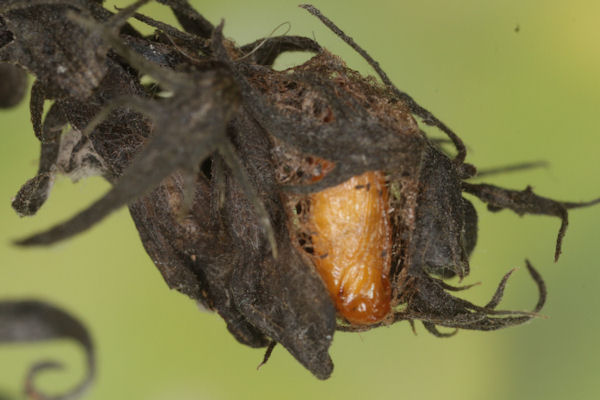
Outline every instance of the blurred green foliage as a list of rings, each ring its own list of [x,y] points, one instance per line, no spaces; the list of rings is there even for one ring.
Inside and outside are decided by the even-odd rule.
[[[35,174],[39,147],[30,125],[26,103],[19,108],[0,112],[2,142],[0,162],[0,298],[42,298],[63,306],[87,322],[96,341],[99,364],[98,380],[86,399],[314,399],[337,398],[554,399],[590,399],[599,397],[598,372],[600,323],[595,316],[600,300],[596,293],[600,280],[600,208],[573,211],[560,262],[553,264],[553,247],[560,221],[545,217],[518,217],[507,211],[491,215],[475,200],[480,216],[480,239],[472,260],[472,273],[464,283],[484,282],[464,294],[469,300],[485,303],[503,274],[528,257],[545,277],[550,295],[542,317],[527,325],[496,332],[462,332],[450,339],[435,339],[418,326],[415,337],[406,323],[361,334],[337,334],[331,349],[336,368],[330,381],[317,381],[281,348],[277,348],[268,364],[255,371],[264,353],[236,344],[218,316],[198,311],[194,303],[174,291],[169,291],[141,245],[125,208],[83,235],[48,249],[21,249],[10,246],[10,241],[64,219],[102,194],[109,185],[95,178],[74,185],[65,179],[58,180],[48,202],[35,218],[20,219],[10,209],[10,200],[22,183]],[[323,0],[315,4],[375,57],[396,83],[458,132],[471,149],[467,160],[482,168],[540,159],[550,161],[551,168],[488,178],[493,183],[519,189],[531,183],[540,194],[566,200],[586,200],[600,195],[600,121],[600,24],[600,1],[510,0],[484,2],[474,0],[399,2],[381,0],[340,2]],[[316,20],[290,0],[222,1],[194,1],[194,6],[214,23],[225,17],[225,34],[242,44],[270,33],[280,22],[291,21],[293,34],[312,36],[361,72],[372,73],[363,61]],[[36,359],[51,357],[66,361],[70,369],[43,377],[39,385],[58,392],[81,377],[82,356],[74,345],[58,342],[53,344],[0,346],[0,391],[18,395],[26,369]],[[523,268],[510,281],[502,308],[530,309],[535,302],[536,290]],[[162,6],[153,3],[142,10],[174,23],[172,15]],[[285,69],[303,57],[284,57],[279,66]]]

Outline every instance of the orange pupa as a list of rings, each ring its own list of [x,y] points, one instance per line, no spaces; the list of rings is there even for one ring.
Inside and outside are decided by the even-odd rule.
[[[370,171],[354,177],[343,183],[311,195],[309,223],[314,254],[314,263],[325,284],[340,315],[353,325],[368,325],[381,321],[389,314],[391,306],[391,289],[389,278],[391,259],[391,230],[388,214],[388,191],[383,173]]]

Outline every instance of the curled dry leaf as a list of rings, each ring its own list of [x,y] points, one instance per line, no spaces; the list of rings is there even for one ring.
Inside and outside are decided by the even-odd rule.
[[[43,400],[68,400],[77,398],[84,394],[92,383],[95,377],[95,359],[93,343],[85,326],[77,319],[68,313],[57,307],[45,302],[34,300],[21,300],[15,301],[1,300],[0,305],[0,344],[49,341],[48,340],[66,339],[73,340],[83,347],[85,352],[87,369],[83,380],[69,391],[59,395],[48,395],[38,389],[35,384],[35,378],[44,371],[63,368],[62,363],[52,360],[37,361],[29,370],[26,378],[25,389],[27,395],[32,398]]]
[[[302,5],[367,60],[382,80],[362,76],[310,38],[291,36],[271,37],[240,46],[223,37],[223,23],[215,27],[183,0],[159,0],[172,9],[184,31],[135,12],[147,1],[140,1],[114,14],[101,7],[99,0],[12,1],[0,5],[4,42],[0,48],[0,59],[17,64],[36,75],[31,104],[34,132],[43,144],[39,172],[20,191],[12,205],[22,215],[33,215],[47,198],[53,177],[61,172],[77,179],[90,173],[103,175],[114,187],[85,211],[47,231],[18,241],[21,246],[47,245],[84,231],[119,207],[128,205],[144,246],[168,285],[220,314],[234,338],[250,347],[272,347],[278,342],[318,378],[328,378],[334,366],[327,352],[336,330],[361,331],[400,321],[421,321],[430,333],[442,337],[453,335],[438,330],[438,326],[460,329],[492,330],[527,322],[543,307],[546,293],[542,278],[527,261],[527,267],[540,295],[532,312],[497,310],[510,274],[504,277],[488,304],[480,307],[451,294],[460,289],[448,285],[443,279],[469,275],[469,258],[477,243],[477,215],[471,202],[463,197],[464,191],[487,203],[491,210],[509,209],[519,214],[540,214],[559,217],[562,223],[554,252],[558,258],[567,224],[567,209],[598,203],[567,203],[544,198],[527,189],[522,192],[471,182],[477,168],[465,162],[468,151],[457,134],[411,97],[394,86],[380,66],[344,32],[312,6]],[[271,67],[279,55],[292,50],[315,53],[309,61],[283,72]],[[418,121],[441,129],[457,150],[452,154],[421,130]],[[144,37],[126,22],[131,16],[157,29],[154,35]],[[530,163],[486,172],[511,171],[540,165]],[[44,45],[59,49],[50,57],[41,57]],[[41,114],[46,99],[55,100],[44,119]],[[142,84],[142,76],[150,76],[154,83]]]

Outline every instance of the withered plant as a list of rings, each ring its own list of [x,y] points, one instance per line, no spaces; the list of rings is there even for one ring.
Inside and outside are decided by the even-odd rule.
[[[547,296],[542,278],[528,261],[526,266],[539,291],[539,299],[532,311],[497,310],[510,273],[505,275],[489,302],[481,307],[451,294],[469,287],[453,287],[444,280],[469,275],[469,258],[477,242],[477,213],[463,193],[475,195],[493,211],[508,209],[520,215],[539,214],[560,217],[561,223],[554,251],[557,260],[568,222],[568,209],[596,204],[562,202],[539,196],[528,187],[520,192],[472,181],[478,169],[465,162],[467,151],[459,136],[407,94],[396,88],[375,60],[314,7],[302,5],[366,59],[382,81],[362,76],[310,38],[294,36],[268,37],[240,47],[223,36],[223,23],[215,27],[184,0],[157,0],[171,8],[184,31],[135,12],[146,0],[114,13],[102,7],[100,0],[10,0],[0,3],[0,61],[15,64],[36,77],[31,92],[31,113],[34,131],[41,143],[40,171],[20,189],[12,205],[20,215],[33,215],[44,204],[57,173],[76,179],[98,173],[113,185],[110,191],[84,211],[49,230],[15,242],[21,246],[48,245],[82,232],[121,206],[128,205],[145,248],[168,285],[221,315],[236,340],[251,347],[267,347],[267,356],[278,342],[319,379],[328,379],[334,366],[327,352],[336,330],[361,331],[401,321],[419,321],[435,336],[449,336],[459,329],[492,330],[523,323],[538,315]],[[289,51],[313,52],[315,56],[301,65],[279,72],[272,67],[278,56]],[[456,151],[427,136],[417,121],[441,129]],[[146,37],[126,22],[132,17],[157,29]],[[43,116],[44,101],[54,100],[48,112]],[[438,331],[439,326],[457,329],[449,333]],[[142,83],[143,76],[153,78],[153,83]],[[5,105],[16,102],[3,94]],[[508,169],[533,167],[528,163]]]

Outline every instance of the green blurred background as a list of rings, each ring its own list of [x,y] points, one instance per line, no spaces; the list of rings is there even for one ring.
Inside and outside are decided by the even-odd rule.
[[[173,291],[169,291],[141,245],[126,208],[119,211],[87,233],[48,249],[23,250],[10,246],[10,241],[66,218],[105,192],[109,186],[98,177],[74,184],[59,178],[49,200],[36,217],[21,219],[11,210],[10,201],[22,183],[35,174],[39,148],[30,125],[25,103],[19,109],[0,112],[1,149],[0,168],[0,299],[36,297],[61,305],[82,319],[91,330],[98,350],[98,379],[86,399],[313,399],[330,398],[561,399],[600,399],[599,297],[600,273],[600,207],[572,212],[560,262],[553,263],[553,251],[559,220],[546,217],[519,217],[507,211],[491,214],[475,200],[480,217],[480,239],[472,259],[472,273],[465,283],[484,282],[463,295],[470,300],[485,304],[502,275],[528,257],[540,270],[548,286],[547,318],[497,332],[462,332],[450,339],[434,339],[419,325],[416,337],[406,322],[360,334],[337,333],[331,351],[336,366],[331,380],[318,381],[281,348],[277,348],[268,364],[256,371],[264,351],[246,348],[233,340],[219,316],[199,311],[192,301]],[[488,178],[489,182],[521,190],[530,182],[540,194],[567,200],[586,200],[600,195],[599,159],[600,133],[600,2],[595,0],[399,1],[321,1],[314,3],[379,61],[393,81],[456,130],[470,147],[468,160],[480,168],[541,159],[552,163],[549,168]],[[215,1],[192,1],[199,11],[215,23],[225,17],[225,34],[242,44],[266,35],[285,20],[292,23],[291,33],[312,36],[364,74],[373,73],[360,58],[309,14],[297,7],[297,0]],[[83,359],[78,347],[63,341],[49,344],[0,346],[0,393],[19,394],[26,369],[33,361],[50,357],[63,360],[69,367],[65,372],[47,373],[38,384],[54,392],[70,387],[82,374]],[[536,301],[536,288],[522,267],[510,281],[502,308],[530,309]],[[153,3],[142,10],[170,21],[175,21],[165,7]],[[305,58],[284,57],[278,65],[285,68]]]

